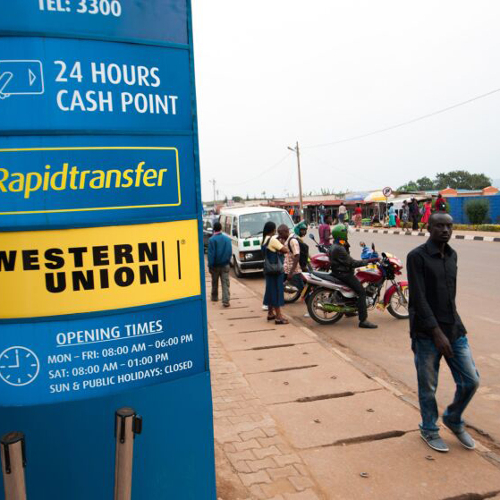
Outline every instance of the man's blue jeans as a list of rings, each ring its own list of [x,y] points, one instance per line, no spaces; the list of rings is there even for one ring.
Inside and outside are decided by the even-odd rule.
[[[456,391],[453,403],[444,412],[443,418],[452,430],[459,432],[464,429],[463,413],[479,386],[479,374],[475,366],[466,335],[462,336],[451,343],[454,354],[454,358],[445,358],[456,384]],[[427,432],[437,432],[440,428],[436,425],[438,418],[438,409],[435,396],[437,387],[440,362],[442,356],[437,349],[432,339],[418,337],[412,341],[412,349],[414,353],[418,379],[418,391],[422,421],[420,428]]]

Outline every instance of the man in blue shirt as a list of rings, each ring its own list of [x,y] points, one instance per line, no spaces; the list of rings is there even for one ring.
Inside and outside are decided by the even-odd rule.
[[[232,246],[230,238],[221,232],[222,228],[220,222],[215,222],[213,228],[214,232],[208,243],[208,265],[212,278],[212,285],[211,300],[215,302],[218,301],[218,283],[220,278],[222,286],[222,302],[224,307],[230,307],[230,288],[229,273],[230,267],[229,263],[232,256]]]

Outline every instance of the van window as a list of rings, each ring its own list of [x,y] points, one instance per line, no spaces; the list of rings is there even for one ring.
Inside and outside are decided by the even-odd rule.
[[[233,221],[233,229],[232,236],[238,238],[238,217],[235,217]]]
[[[250,214],[240,216],[239,222],[240,236],[242,238],[247,238],[262,235],[264,226],[266,222],[271,221],[275,223],[277,228],[282,224],[287,225],[292,230],[294,226],[292,221],[288,213],[284,211],[280,212],[266,212]]]
[[[232,216],[226,216],[225,221],[224,228],[224,232],[229,235],[231,235],[231,230]]]

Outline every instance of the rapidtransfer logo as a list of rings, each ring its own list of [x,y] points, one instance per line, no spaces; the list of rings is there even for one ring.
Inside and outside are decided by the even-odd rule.
[[[25,199],[29,199],[32,194],[40,190],[47,191],[81,190],[90,189],[106,189],[147,188],[162,187],[167,168],[147,166],[145,161],[141,161],[136,167],[122,170],[116,169],[103,170],[98,168],[93,170],[83,169],[75,165],[70,167],[70,163],[66,162],[59,168],[55,168],[51,165],[45,165],[43,174],[37,171],[25,172],[13,172],[6,168],[0,168],[0,191],[4,193],[21,193]]]

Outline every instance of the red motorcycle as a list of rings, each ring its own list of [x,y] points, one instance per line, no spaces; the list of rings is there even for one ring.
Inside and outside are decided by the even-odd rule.
[[[312,234],[309,234],[309,237],[314,243],[319,252],[310,258],[310,265],[314,271],[321,271],[328,272],[330,269],[330,262],[328,254],[329,247],[318,243],[317,242]]]
[[[402,261],[393,255],[382,253],[382,259],[378,263],[357,269],[356,276],[365,288],[366,292],[368,309],[378,308],[382,310],[387,309],[392,316],[398,319],[405,319],[409,318],[408,303],[408,281],[399,281],[396,277],[402,275],[401,271],[403,267]],[[320,324],[332,324],[337,322],[345,315],[353,315],[358,313],[356,293],[342,282],[328,273],[313,271],[301,273],[306,286],[302,292],[302,296],[306,301],[310,317]]]

